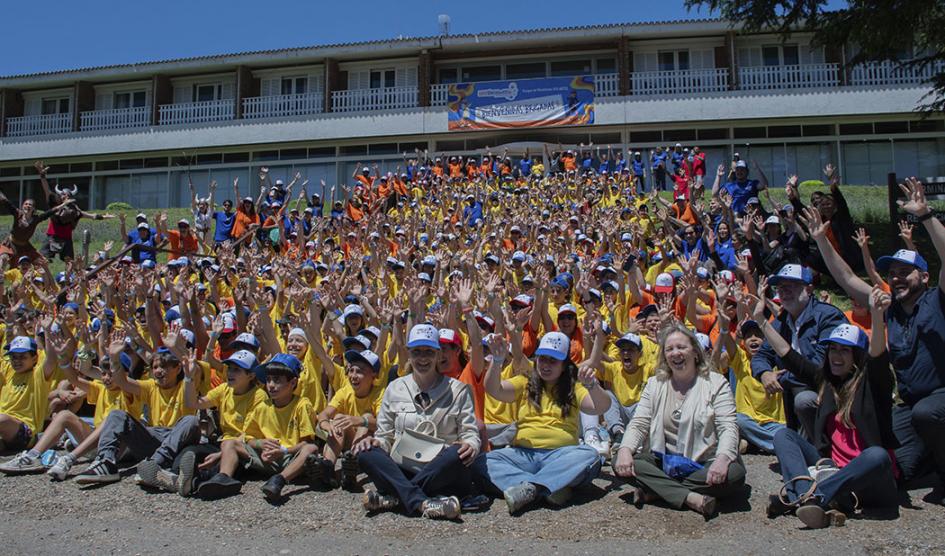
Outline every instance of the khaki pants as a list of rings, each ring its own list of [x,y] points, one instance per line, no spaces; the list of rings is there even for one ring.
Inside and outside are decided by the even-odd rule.
[[[655,456],[651,453],[643,453],[634,456],[635,477],[631,481],[648,492],[657,495],[674,508],[680,509],[684,506],[687,495],[691,492],[723,498],[740,490],[744,484],[746,471],[740,459],[729,464],[726,482],[718,485],[708,485],[706,481],[708,469],[713,460],[706,461],[703,468],[680,480],[668,476],[663,470]]]

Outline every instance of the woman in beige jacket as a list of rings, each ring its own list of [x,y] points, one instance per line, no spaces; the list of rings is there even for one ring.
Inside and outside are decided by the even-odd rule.
[[[634,498],[637,504],[662,499],[675,508],[688,507],[708,517],[714,516],[717,498],[739,491],[744,483],[745,469],[738,457],[738,432],[734,399],[727,379],[712,370],[695,334],[677,322],[662,331],[656,375],[648,380],[637,409],[618,452],[614,468],[617,475],[630,479],[637,487]]]

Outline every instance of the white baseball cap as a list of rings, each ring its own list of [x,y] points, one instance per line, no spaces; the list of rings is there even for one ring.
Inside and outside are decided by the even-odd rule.
[[[535,352],[535,356],[547,356],[559,361],[563,361],[568,358],[570,350],[570,340],[564,333],[558,332],[549,332],[542,337],[538,347]]]
[[[411,329],[408,336],[407,347],[409,349],[420,347],[426,347],[438,350],[440,349],[439,338],[439,332],[437,328],[429,324],[418,324]]]

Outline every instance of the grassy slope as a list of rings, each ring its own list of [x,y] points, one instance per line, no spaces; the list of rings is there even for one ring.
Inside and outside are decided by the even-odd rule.
[[[894,227],[890,222],[888,213],[886,191],[885,187],[859,186],[843,186],[842,189],[849,205],[855,221],[867,228],[871,238],[871,248],[875,257],[890,252],[900,247],[899,241],[895,237]],[[90,254],[101,249],[105,241],[111,239],[116,243],[111,252],[116,252],[121,246],[118,220],[95,221],[83,219],[75,232],[76,250],[80,250],[83,230],[88,229],[92,232]],[[849,307],[849,302],[839,289],[827,286],[831,291],[834,303],[845,310]],[[170,223],[182,218],[190,218],[190,212],[188,208],[167,209]],[[931,247],[923,233],[915,233],[921,251],[927,254],[931,253]],[[812,191],[819,190],[826,191],[825,187],[801,185],[801,199],[806,201]],[[42,244],[46,228],[44,223],[38,229],[32,241],[38,249]],[[0,219],[0,238],[6,234],[13,218],[3,215]],[[771,196],[777,201],[783,203],[787,202],[783,189],[774,189]],[[131,228],[134,224],[134,216],[140,210],[126,210],[127,222]],[[54,272],[61,270],[64,266],[57,260],[51,265]],[[936,257],[927,257],[936,268],[938,264]],[[158,212],[154,210],[144,210],[150,217]],[[944,201],[935,205],[945,205]]]

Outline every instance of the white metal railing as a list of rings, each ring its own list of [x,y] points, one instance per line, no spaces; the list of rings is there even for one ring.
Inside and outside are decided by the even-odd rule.
[[[166,125],[198,123],[233,119],[235,115],[235,99],[223,99],[220,100],[161,105],[159,107],[159,124]]]
[[[141,106],[128,108],[88,111],[80,112],[80,130],[85,131],[91,131],[127,128],[146,127],[151,124],[151,106]]]
[[[817,88],[838,86],[839,82],[838,76],[839,65],[835,63],[821,64],[744,67],[739,68],[740,88],[746,90],[756,90],[790,88]]]
[[[73,124],[73,113],[65,113],[17,117],[7,118],[7,135],[12,137],[55,134],[71,132]]]
[[[361,89],[338,91],[332,91],[332,111],[337,112],[346,112],[367,111],[402,108],[416,107],[418,103],[418,87],[389,87],[387,88]]]
[[[631,74],[631,94],[636,95],[660,95],[698,93],[724,91],[728,89],[728,68],[712,68],[708,69],[635,72]]]
[[[853,67],[851,73],[851,84],[859,86],[884,85],[912,84],[926,82],[930,80],[932,76],[945,69],[945,64],[941,63],[927,65],[921,68],[915,68],[905,67],[894,61],[882,61],[884,62],[863,63]]]
[[[430,106],[443,106],[447,104],[448,98],[448,92],[449,84],[432,84],[430,88]]]
[[[248,119],[279,117],[312,114],[321,113],[324,109],[324,91],[315,91],[317,92],[294,94],[243,98],[243,118]]]
[[[595,97],[611,97],[619,95],[619,74],[615,73],[608,74],[598,74],[594,75],[595,91]]]

